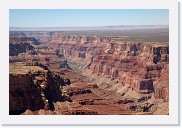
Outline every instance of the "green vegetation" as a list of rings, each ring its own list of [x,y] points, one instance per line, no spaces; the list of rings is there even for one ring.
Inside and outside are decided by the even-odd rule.
[[[93,36],[126,36],[126,37],[121,39],[121,41],[135,41],[152,42],[168,42],[169,40],[169,29],[165,28],[166,29],[143,29],[127,30],[109,30],[102,31],[104,30],[98,31],[100,30],[94,31],[95,30],[91,31],[60,31],[59,33],[62,35],[76,35]]]
[[[68,61],[68,64],[70,68],[79,73],[81,73],[83,65],[77,63],[73,61]]]

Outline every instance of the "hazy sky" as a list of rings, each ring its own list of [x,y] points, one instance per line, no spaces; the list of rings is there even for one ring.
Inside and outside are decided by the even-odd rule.
[[[10,23],[10,27],[57,27],[84,26],[97,26],[118,25],[168,25],[169,23],[169,17],[168,10],[166,9],[105,9],[107,10],[99,9],[82,9],[76,10],[64,9],[66,10],[58,9],[60,10],[52,9],[11,9],[9,12]]]

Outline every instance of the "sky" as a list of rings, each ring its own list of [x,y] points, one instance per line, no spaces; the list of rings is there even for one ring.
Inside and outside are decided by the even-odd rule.
[[[80,27],[99,26],[122,25],[168,25],[169,23],[169,14],[167,9],[10,9],[9,14],[9,20],[10,27]]]

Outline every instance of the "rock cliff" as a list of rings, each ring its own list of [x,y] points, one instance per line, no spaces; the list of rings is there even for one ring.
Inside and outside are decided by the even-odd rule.
[[[65,81],[59,75],[52,72],[45,66],[41,64],[35,63],[33,64],[35,65],[28,65],[21,63],[12,63],[14,64],[10,64],[10,70],[9,79],[10,85],[9,83],[10,90],[9,94],[10,98],[9,97],[10,109],[10,114],[20,114],[20,113],[29,109],[33,111],[41,109],[48,109],[53,110],[55,109],[53,103],[54,102],[60,101],[60,102],[65,100],[63,96],[62,95],[61,87],[65,85]]]
[[[30,43],[33,45],[38,45],[42,43],[33,37],[23,36],[10,36],[9,41],[11,43],[15,44],[16,43],[20,43],[21,41],[21,43],[25,42]]]
[[[9,46],[9,55],[12,56],[16,56],[20,54],[21,53],[26,53],[35,54],[34,47],[28,43],[22,43],[14,44],[10,43]]]
[[[166,66],[169,62],[169,47],[168,43],[150,42],[126,42],[118,41],[116,37],[112,37],[92,36],[94,37],[86,36],[62,36],[58,34],[52,40],[49,45],[54,47],[55,49],[57,48],[62,55],[69,60],[74,60],[75,63],[82,64],[82,73],[89,77],[93,76],[89,73],[95,74],[98,76],[106,77],[112,80],[116,79],[120,83],[125,86],[128,85],[134,90],[141,94],[145,94],[154,93],[156,98],[168,99],[168,70],[170,70]],[[89,70],[90,73],[87,72]]]

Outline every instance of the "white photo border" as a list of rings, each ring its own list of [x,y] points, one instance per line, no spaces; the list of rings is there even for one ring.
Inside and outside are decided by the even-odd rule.
[[[31,125],[29,124],[40,125],[42,124],[47,125],[103,125],[169,125],[179,125],[179,73],[178,69],[179,65],[178,55],[179,57],[178,31],[178,2],[175,0],[112,0],[13,0],[1,0],[0,9],[0,29],[1,27],[0,36],[0,40],[1,44],[0,51],[1,58],[0,69],[0,79],[1,83],[0,87],[0,108],[0,112],[2,124],[7,125]],[[9,115],[9,9],[169,9],[169,115],[20,115]]]

